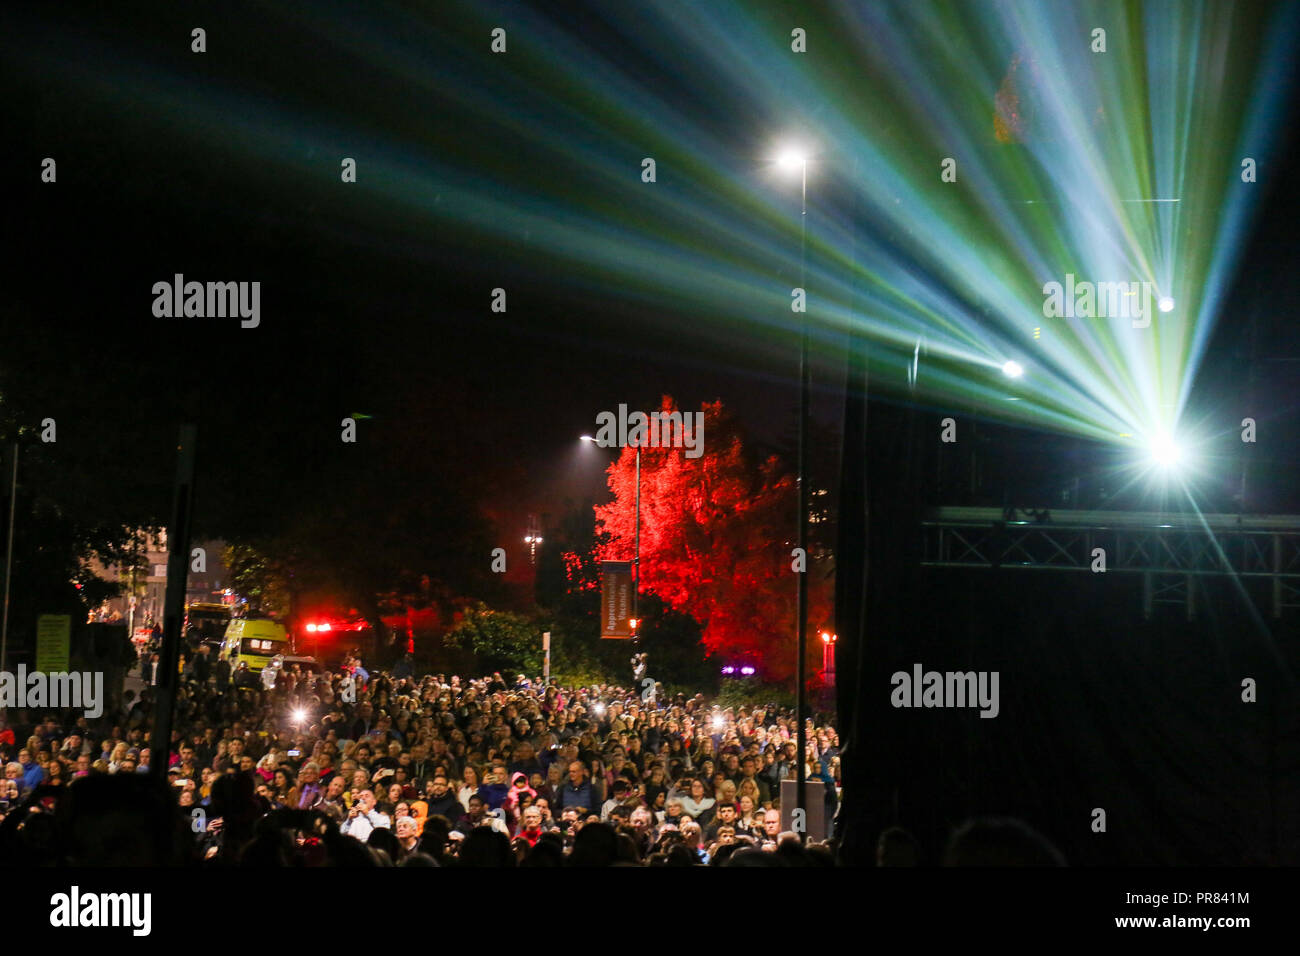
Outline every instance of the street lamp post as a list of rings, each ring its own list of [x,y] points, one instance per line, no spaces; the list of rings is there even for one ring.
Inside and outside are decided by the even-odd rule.
[[[807,316],[806,267],[807,176],[808,156],[801,151],[789,148],[778,159],[779,164],[787,169],[799,168],[801,183],[800,244],[800,289],[804,290],[804,312],[801,326],[799,372],[800,382],[797,455],[798,547],[805,563],[804,570],[798,574],[796,602],[797,633],[796,702],[796,806],[806,811],[806,776],[806,664],[807,544],[807,455],[810,396],[809,361],[809,330]],[[800,832],[801,839],[806,839],[806,833]]]
[[[530,563],[535,565],[537,548],[543,541],[540,525],[535,515],[529,515],[529,526],[524,541],[530,547]]]

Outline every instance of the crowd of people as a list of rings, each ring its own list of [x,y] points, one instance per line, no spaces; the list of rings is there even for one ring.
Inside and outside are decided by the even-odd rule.
[[[777,706],[717,707],[704,698],[606,686],[568,687],[519,675],[468,679],[440,674],[416,677],[408,660],[388,672],[368,673],[352,655],[335,671],[292,663],[249,681],[207,662],[188,662],[177,696],[172,737],[165,758],[151,746],[153,687],[127,693],[123,708],[92,724],[79,715],[65,726],[56,714],[22,714],[1,725],[0,854],[47,853],[70,862],[92,858],[146,862],[449,865],[776,865],[832,863],[831,823],[838,799],[839,741],[832,726],[807,723],[807,773],[824,805],[813,814],[782,814],[781,782],[795,777],[795,717]],[[110,813],[136,815],[152,839],[125,840],[130,828],[95,825]],[[166,791],[149,771],[156,758],[168,761]],[[801,832],[800,819],[816,821],[817,832]]]

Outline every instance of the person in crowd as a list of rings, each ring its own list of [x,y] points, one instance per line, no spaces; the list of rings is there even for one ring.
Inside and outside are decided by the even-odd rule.
[[[462,777],[462,784],[457,793],[458,799],[465,811],[469,809],[469,800],[472,796],[477,795],[482,785],[480,775],[474,766],[467,764],[464,769]]]
[[[443,773],[438,773],[427,783],[425,793],[426,815],[430,817],[436,815],[440,815],[450,820],[458,818],[463,809],[458,799],[451,791],[447,776]]]
[[[415,819],[409,815],[396,818],[394,831],[402,857],[421,852],[420,845],[420,837]]]
[[[361,791],[340,828],[340,832],[365,842],[374,828],[391,828],[391,820],[388,815],[379,811],[376,807],[375,795],[370,789]]]

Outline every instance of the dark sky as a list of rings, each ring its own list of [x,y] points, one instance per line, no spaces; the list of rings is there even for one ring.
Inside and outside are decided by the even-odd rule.
[[[10,13],[9,43],[24,56],[5,65],[7,127],[12,131],[11,228],[22,237],[5,259],[12,342],[7,359],[23,353],[31,409],[55,407],[66,441],[96,444],[105,455],[139,457],[143,468],[168,471],[167,451],[183,414],[199,417],[206,462],[240,448],[273,457],[281,439],[310,432],[336,444],[340,417],[358,411],[404,422],[410,442],[438,442],[472,429],[488,470],[506,458],[527,477],[518,506],[547,510],[603,490],[601,467],[576,441],[601,409],[654,404],[665,391],[685,406],[722,398],[768,444],[779,444],[792,427],[795,351],[746,349],[554,278],[523,243],[514,248],[438,223],[412,240],[409,223],[387,220],[367,194],[340,186],[335,156],[303,156],[303,172],[293,175],[238,144],[199,147],[197,138],[236,124],[238,116],[182,106],[205,81],[251,91],[304,117],[330,116],[346,127],[394,130],[450,152],[480,149],[466,160],[508,165],[520,146],[499,137],[504,116],[469,115],[434,92],[414,93],[366,62],[344,60],[260,5],[235,3],[180,10],[171,5],[75,6]],[[153,319],[150,288],[178,272],[194,279],[259,279],[263,285],[263,324],[253,331],[228,321]],[[188,51],[189,28],[201,20],[208,28],[212,52],[201,58]],[[47,154],[59,160],[57,186],[43,186],[30,173]],[[499,285],[510,290],[509,314],[489,314],[489,291]],[[132,429],[103,428],[106,402]],[[125,91],[138,82],[152,92],[135,100]],[[416,404],[435,409],[432,419],[413,412]],[[449,443],[447,455],[464,456],[466,447]]]
[[[6,256],[6,363],[31,412],[55,407],[64,433],[86,453],[140,460],[151,481],[170,472],[169,446],[182,417],[198,417],[209,464],[252,454],[265,477],[290,467],[307,446],[338,454],[338,419],[356,410],[396,422],[404,441],[445,443],[448,458],[474,459],[513,487],[512,502],[519,510],[550,510],[604,488],[599,464],[575,442],[601,409],[650,404],[670,392],[684,407],[719,398],[736,411],[762,446],[788,450],[795,402],[796,342],[741,341],[664,309],[640,305],[555,274],[524,240],[511,246],[441,222],[424,229],[374,206],[372,194],[339,186],[336,158],[302,149],[291,172],[233,136],[224,144],[203,137],[240,125],[234,111],[215,111],[199,89],[225,84],[266,102],[292,144],[296,123],[395,134],[465,164],[491,166],[506,185],[526,181],[526,142],[511,140],[507,115],[479,115],[443,94],[438,70],[467,69],[455,47],[465,26],[433,6],[428,89],[413,90],[371,61],[343,55],[291,18],[259,3],[47,5],[6,13],[4,66],[8,223],[15,241]],[[1294,276],[1297,175],[1290,173],[1261,186],[1273,191],[1231,300],[1241,316],[1222,322],[1206,378],[1224,389],[1241,383],[1245,316],[1260,324],[1260,351],[1272,358],[1300,357],[1292,298],[1275,290]],[[150,313],[152,283],[178,272],[197,279],[259,279],[263,284],[263,326],[243,331],[234,321],[156,321]],[[606,19],[567,10],[558,22],[625,51],[629,73],[644,73],[674,96],[674,79]],[[1262,367],[1257,387],[1272,396],[1271,411],[1294,419],[1297,363]],[[818,371],[817,417],[834,426],[838,369]],[[213,51],[199,58],[188,50],[189,28],[206,23]],[[57,187],[37,183],[34,171],[46,154],[60,161]],[[508,316],[488,313],[488,290],[499,285],[511,290]],[[740,143],[744,116],[719,133]],[[698,91],[681,88],[683,109],[694,109]],[[1296,169],[1294,135],[1287,149],[1287,169]]]

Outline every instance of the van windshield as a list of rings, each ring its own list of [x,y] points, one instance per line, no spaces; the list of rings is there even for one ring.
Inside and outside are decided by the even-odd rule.
[[[230,615],[228,611],[191,608],[188,613],[188,622],[190,627],[196,629],[204,639],[210,640],[214,639],[219,640],[230,620]]]
[[[245,638],[241,643],[241,649],[243,653],[246,653],[269,656],[276,653],[276,649],[282,642],[267,639],[253,638]]]

